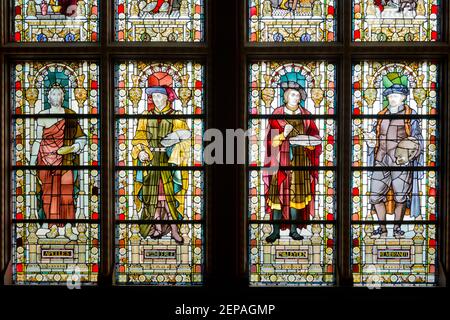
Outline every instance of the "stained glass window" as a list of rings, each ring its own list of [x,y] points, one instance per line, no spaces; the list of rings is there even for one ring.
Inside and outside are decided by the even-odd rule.
[[[203,41],[204,35],[204,0],[115,0],[115,11],[116,41],[136,41],[147,42],[151,41],[162,42],[198,42]]]
[[[437,226],[439,175],[438,147],[439,139],[438,117],[439,109],[439,65],[432,62],[404,62],[400,63],[366,61],[353,65],[353,132],[352,239],[353,245],[352,252],[353,276],[355,285],[378,285],[382,286],[407,285],[431,285],[436,283],[437,253]]]
[[[440,39],[440,0],[354,0],[353,11],[353,41],[403,41],[407,42],[416,41],[436,41]]]
[[[45,283],[65,284],[67,280],[71,282],[74,277],[84,283],[96,283],[98,274],[100,228],[99,224],[100,206],[99,95],[99,68],[96,63],[88,61],[64,62],[38,62],[26,61],[17,63],[12,68],[11,86],[12,98],[12,161],[13,255],[13,279],[16,284]]]
[[[248,196],[250,269],[250,284],[255,285],[329,285],[334,283],[335,218],[335,168],[336,164],[335,151],[335,116],[336,112],[335,77],[335,65],[322,61],[303,63],[262,61],[250,64],[248,124],[249,134]]]
[[[116,281],[121,284],[170,284],[185,285],[201,283],[204,257],[204,239],[203,235],[205,178],[204,174],[202,137],[204,128],[204,69],[201,64],[194,62],[148,62],[128,61],[116,65],[116,114],[115,118],[116,144],[116,178],[115,182],[116,214]]]
[[[249,0],[249,42],[328,42],[336,40],[335,24],[336,8],[335,0]]]
[[[98,39],[98,0],[12,0],[14,19],[14,29],[11,41],[16,42],[96,42]]]

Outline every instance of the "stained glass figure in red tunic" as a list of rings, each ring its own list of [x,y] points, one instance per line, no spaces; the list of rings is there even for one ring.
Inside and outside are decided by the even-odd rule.
[[[314,197],[319,171],[307,169],[319,165],[319,157],[322,152],[321,139],[318,128],[312,119],[299,118],[291,117],[297,115],[310,115],[309,111],[303,106],[307,96],[304,86],[305,80],[303,76],[293,72],[285,75],[281,80],[281,84],[284,94],[284,104],[274,110],[273,115],[287,115],[286,119],[270,119],[267,131],[266,143],[267,157],[265,164],[265,168],[280,168],[273,170],[268,170],[264,173],[265,193],[267,203],[266,207],[270,214],[273,221],[278,222],[273,224],[273,231],[266,239],[270,244],[280,238],[280,229],[290,229],[290,237],[295,240],[302,240],[303,236],[299,234],[297,228],[305,228],[305,223],[310,216],[314,216]],[[303,168],[299,170],[290,170],[285,168],[290,166]],[[280,221],[289,221],[294,223],[289,225],[280,223]]]

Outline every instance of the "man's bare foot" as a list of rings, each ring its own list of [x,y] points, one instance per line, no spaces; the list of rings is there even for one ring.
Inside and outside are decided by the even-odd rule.
[[[172,233],[171,239],[172,237],[173,241],[174,239],[176,243],[180,245],[184,243],[184,241],[183,237],[182,237],[177,233]]]
[[[73,233],[72,227],[70,223],[65,226],[65,237],[69,239],[70,240],[74,241],[78,239],[77,235]]]
[[[60,235],[59,234],[57,225],[52,225],[49,232],[46,233],[46,237],[52,239],[53,239]]]

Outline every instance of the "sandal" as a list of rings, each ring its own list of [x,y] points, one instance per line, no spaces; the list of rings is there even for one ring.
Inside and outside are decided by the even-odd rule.
[[[163,235],[162,236],[162,231],[160,230],[155,230],[155,231],[150,237],[153,239],[161,239]]]
[[[184,244],[184,238],[180,236],[181,237],[177,239],[176,237],[172,236],[171,235],[171,239],[173,239],[176,243],[176,244],[180,245]]]

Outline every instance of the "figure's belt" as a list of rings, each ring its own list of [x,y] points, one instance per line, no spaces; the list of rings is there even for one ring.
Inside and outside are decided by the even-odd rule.
[[[166,152],[167,148],[163,147],[159,148],[155,147],[150,147],[150,151],[155,152]]]

